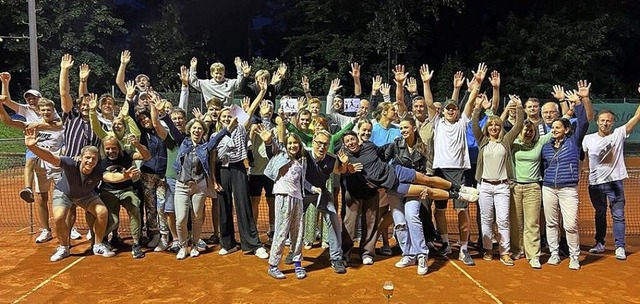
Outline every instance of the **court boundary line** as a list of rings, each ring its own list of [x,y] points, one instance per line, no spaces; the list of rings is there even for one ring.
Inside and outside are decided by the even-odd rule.
[[[28,226],[26,227],[25,227],[15,231],[17,233],[18,233],[30,228],[32,226]]]
[[[39,284],[28,292],[23,295],[12,302],[13,304],[18,303],[22,301],[35,292],[46,285],[54,279],[74,266],[87,257],[83,256],[76,260],[59,271]]]
[[[451,259],[449,259],[449,262],[462,273],[469,279],[494,301],[499,304],[503,304],[504,303],[500,300],[492,293],[478,281],[476,280],[468,273],[458,265]]]

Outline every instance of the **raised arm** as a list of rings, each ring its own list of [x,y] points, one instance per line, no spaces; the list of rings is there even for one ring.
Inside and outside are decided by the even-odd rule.
[[[484,134],[481,129],[480,124],[479,126],[480,115],[483,110],[482,103],[482,95],[476,98],[475,102],[467,102],[467,105],[465,105],[465,112],[468,104],[474,104],[472,118],[472,131],[475,139],[478,143],[481,142],[485,135]]]
[[[97,102],[97,95],[95,94],[91,94],[88,96],[89,100],[89,119],[92,131],[101,139],[104,139],[107,135],[106,131],[103,129],[98,119],[96,110],[98,105]]]
[[[53,154],[49,151],[41,148],[37,146],[37,130],[31,128],[27,128],[24,132],[25,136],[25,144],[29,150],[30,150],[37,156],[44,161],[49,163],[56,167],[59,167],[61,162],[59,156]]]
[[[338,90],[343,87],[340,84],[340,79],[336,77],[331,83],[329,91],[326,98],[325,113],[330,114],[334,113],[336,111],[333,107],[333,102]]]
[[[360,78],[360,65],[357,63],[352,63],[351,65],[351,69],[350,73],[353,79],[354,85],[354,95],[359,97],[362,93],[362,90]]]
[[[197,58],[193,57],[190,62],[189,77],[189,83],[192,87],[198,91],[202,92],[200,85],[199,80],[197,77]]]
[[[640,104],[639,104],[633,117],[632,116],[626,124],[625,123],[626,134],[630,134],[633,130],[636,125],[640,119]],[[638,91],[640,94],[640,86],[639,84]]]
[[[553,88],[553,92],[551,93],[553,96],[558,102],[560,106],[561,110],[562,116],[567,115],[571,116],[574,114],[572,113],[569,114],[570,107],[567,103],[565,99],[565,92],[564,87],[563,87],[559,85],[555,85],[551,88]]]
[[[576,118],[576,127],[574,131],[576,133],[572,136],[578,146],[582,146],[581,145],[582,140],[586,134],[589,126],[589,122],[587,121],[587,117],[584,105],[580,102],[580,98],[576,91],[566,91],[565,94],[569,100],[572,104],[572,108],[575,112]]]
[[[307,76],[303,75],[302,77],[301,84],[302,89],[306,99],[308,100],[312,98],[311,92],[310,89],[310,85],[309,80]]]
[[[424,97],[427,108],[427,112],[429,119],[432,119],[435,115],[436,110],[434,104],[433,97],[430,85],[430,82],[433,76],[434,71],[429,69],[429,67],[427,64],[423,64],[420,69],[420,75],[422,80]]]
[[[60,66],[61,68],[59,79],[59,90],[61,101],[61,108],[63,113],[69,113],[73,108],[73,101],[70,92],[69,71],[73,65],[73,59],[70,54],[66,54],[62,57]]]
[[[581,80],[577,82],[578,91],[577,92],[584,107],[586,112],[587,121],[590,122],[594,119],[594,114],[592,104],[590,100],[589,94],[590,92],[591,83],[588,83],[587,80]]]
[[[10,127],[18,129],[23,130],[25,129],[25,125],[24,123],[20,121],[12,120],[4,108],[3,104],[5,103],[8,98],[8,97],[4,95],[0,95],[0,121],[4,124]]]
[[[245,129],[250,130],[251,118],[253,115],[256,109],[265,96],[267,89],[267,82],[265,78],[261,78],[263,79],[257,80],[260,88],[260,91],[258,95],[253,101],[250,106],[249,111],[247,111],[249,118],[244,124]],[[244,97],[247,98],[249,97]]]
[[[510,103],[515,105],[515,115],[516,123],[510,131],[505,134],[504,139],[506,141],[509,143],[513,143],[518,136],[521,132],[524,126],[524,118],[526,117],[522,103],[521,99],[516,95],[509,95],[510,99]],[[507,112],[506,108],[504,112]]]
[[[89,65],[85,64],[81,64],[79,68],[79,84],[78,95],[79,97],[89,93],[87,85],[87,81],[90,73],[90,69]]]
[[[189,94],[189,71],[186,66],[182,65],[180,69],[181,91],[178,107],[182,108],[183,110],[187,111],[188,102]]]
[[[459,99],[459,94],[462,86],[465,82],[466,79],[462,71],[458,71],[454,74],[453,81],[453,91],[451,97],[451,99],[456,101],[457,103]]]
[[[132,155],[132,158],[136,160],[148,160],[152,157],[151,153],[147,147],[143,145],[139,142],[139,136],[136,136],[132,134],[130,134],[127,139],[131,145],[135,147],[136,148],[136,152]]]
[[[478,95],[480,84],[475,81],[471,81],[469,85],[470,85],[470,93],[463,112],[467,117],[470,117],[476,100],[476,98]]]
[[[404,92],[404,84],[406,79],[408,75],[405,71],[404,65],[396,65],[394,72],[395,77],[394,80],[396,84],[396,101],[398,105],[398,116],[403,117],[407,111],[407,107],[404,100],[405,95]]]
[[[126,68],[131,58],[130,53],[128,50],[124,50],[121,54],[120,59],[120,64],[117,72],[116,79],[116,84],[120,90],[123,94],[127,94],[127,91],[125,85],[125,76]]]
[[[498,113],[499,102],[500,100],[500,85],[501,81],[500,74],[495,69],[491,74],[489,80],[492,86],[493,93],[492,96],[491,109],[495,115],[496,114]]]
[[[0,79],[2,83],[2,90],[1,95],[3,95],[7,97],[5,99],[2,103],[7,106],[15,112],[18,112],[19,104],[12,100],[11,99],[9,89],[9,85],[11,78],[11,77],[10,73],[6,72],[2,72],[1,74],[0,72]]]

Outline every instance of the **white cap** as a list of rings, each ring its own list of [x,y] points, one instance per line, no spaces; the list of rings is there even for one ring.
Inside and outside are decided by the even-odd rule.
[[[31,89],[27,91],[23,95],[26,100],[27,96],[28,95],[32,95],[36,97],[41,98],[42,96],[40,92],[36,90],[32,89]]]

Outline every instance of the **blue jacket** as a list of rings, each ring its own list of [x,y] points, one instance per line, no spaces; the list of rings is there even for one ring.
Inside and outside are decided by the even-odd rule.
[[[278,154],[273,157],[271,153],[267,153],[270,159],[267,165],[264,170],[264,175],[275,182],[279,176],[279,172],[282,167],[286,165],[290,162],[290,158],[287,152],[281,147],[274,146],[273,151]],[[307,191],[311,191],[311,185],[305,180],[306,166],[306,161],[304,157],[300,160],[303,167],[302,174],[300,182],[301,192],[304,197],[304,193],[303,189],[306,189]],[[277,153],[278,150],[282,152]]]
[[[574,133],[564,138],[560,144],[560,148],[556,150],[554,147],[555,139],[553,139],[542,147],[542,157],[545,170],[543,176],[543,186],[558,188],[567,187],[574,187],[578,185],[579,177],[579,161],[582,141],[589,126],[584,107],[581,103],[580,105],[575,106],[576,120],[576,125]]]
[[[195,149],[196,155],[203,166],[203,167],[208,178],[211,174],[209,164],[209,152],[217,147],[218,143],[226,136],[231,135],[225,127],[222,131],[218,132],[215,136],[211,137],[209,141],[205,143],[205,142],[196,145]],[[176,171],[177,176],[179,176],[185,156],[189,153],[193,147],[193,141],[187,138],[185,138],[180,146],[176,159],[173,166]]]

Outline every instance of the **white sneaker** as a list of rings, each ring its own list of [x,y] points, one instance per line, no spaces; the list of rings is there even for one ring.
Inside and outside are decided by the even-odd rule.
[[[462,185],[459,192],[462,193],[466,193],[471,194],[477,196],[479,196],[479,190],[475,188],[471,187],[469,187]]]
[[[82,236],[78,231],[76,227],[72,227],[71,231],[70,236],[71,239],[76,240],[80,239]]]
[[[541,269],[542,267],[540,262],[538,258],[532,258],[529,262],[530,266],[535,269]]]
[[[86,239],[89,240],[91,240],[93,236],[91,230],[89,230],[86,235]]]
[[[579,270],[581,267],[579,261],[577,257],[572,257],[570,258],[569,269],[574,270]]]
[[[52,240],[52,232],[46,229],[41,229],[41,233],[40,234],[35,240],[36,243],[42,243]]]
[[[225,249],[223,248],[217,253],[220,255],[225,255],[238,251],[238,247],[236,246],[233,247],[229,249]]]
[[[55,253],[50,257],[50,261],[53,262],[55,262],[63,259],[69,257],[69,251],[68,247],[60,245],[57,248]]]
[[[395,265],[395,267],[400,268],[408,267],[409,266],[414,265],[416,264],[416,260],[415,257],[411,256],[403,256]]]
[[[626,260],[627,258],[626,253],[624,247],[617,247],[615,251],[615,258],[619,260]]]
[[[555,266],[560,264],[561,260],[558,254],[557,253],[553,253],[547,262],[547,264],[553,265]]]
[[[417,259],[418,261],[417,274],[423,276],[421,275],[426,275],[428,271],[427,256],[425,255],[419,255]]]
[[[190,252],[190,256],[193,257],[197,257],[201,254],[200,253],[197,248],[198,247],[192,247],[191,251]]]
[[[160,241],[160,234],[155,234],[152,238],[150,242],[148,243],[147,247],[149,248],[153,248],[157,247]]]
[[[460,192],[459,195],[459,200],[460,200],[473,203],[478,201],[479,197],[477,194],[467,193]]]
[[[186,248],[182,247],[178,252],[176,256],[177,261],[178,260],[182,260],[185,259],[187,255],[187,251]]]
[[[589,249],[589,253],[593,253],[600,254],[604,252],[605,251],[605,247],[604,244],[597,242],[593,247]]]
[[[370,256],[363,256],[362,261],[363,265],[373,265],[374,263],[374,261],[372,257]]]
[[[258,258],[262,259],[266,259],[269,258],[269,255],[264,247],[261,247],[255,250],[255,254]]]
[[[109,247],[103,243],[98,243],[93,246],[93,249],[94,255],[101,255],[104,257],[111,257],[115,256],[115,253],[109,249]]]
[[[154,252],[161,252],[167,250],[167,249],[169,246],[168,242],[168,238],[166,235],[162,235],[162,237],[161,237],[158,245],[154,248]]]

